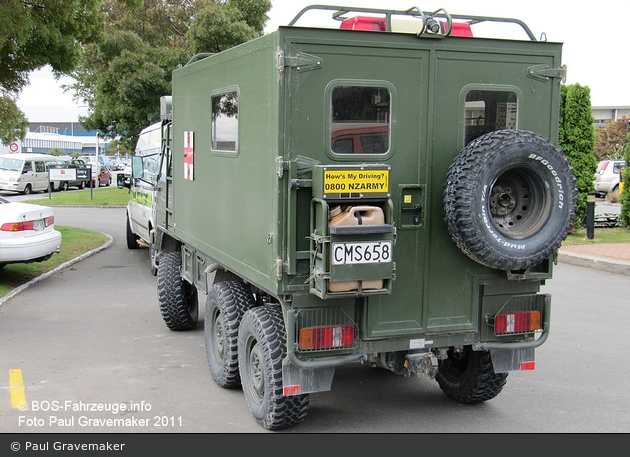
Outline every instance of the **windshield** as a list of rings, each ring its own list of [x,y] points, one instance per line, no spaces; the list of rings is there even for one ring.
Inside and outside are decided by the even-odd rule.
[[[0,169],[14,171],[21,171],[23,162],[20,160],[8,158],[0,158]]]

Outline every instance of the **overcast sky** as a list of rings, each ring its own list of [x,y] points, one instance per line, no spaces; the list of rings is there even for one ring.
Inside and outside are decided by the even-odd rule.
[[[384,7],[393,10],[406,10],[415,6],[424,11],[434,11],[442,8],[453,14],[461,14],[515,18],[524,21],[539,40],[544,32],[548,41],[563,42],[563,62],[568,68],[567,84],[578,83],[591,89],[591,101],[594,106],[630,106],[630,92],[628,80],[630,73],[630,61],[628,41],[630,14],[630,0],[608,0],[598,3],[563,0],[531,0],[516,2],[501,0],[426,0],[338,0],[334,1],[290,0],[272,0],[272,7],[266,28],[267,32],[275,30],[278,26],[286,25],[306,6],[313,4],[327,4],[373,8]],[[86,115],[86,109],[73,101],[71,93],[63,93],[58,82],[53,79],[49,70],[45,68],[30,74],[31,84],[23,89],[18,100],[18,106],[24,111],[31,122],[56,120],[61,121],[76,121],[79,114]],[[307,22],[311,16],[307,16],[296,25],[311,25]]]

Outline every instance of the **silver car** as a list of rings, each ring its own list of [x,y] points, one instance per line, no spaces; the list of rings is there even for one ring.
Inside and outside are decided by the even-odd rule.
[[[625,168],[626,164],[624,160],[605,160],[599,162],[597,172],[596,170],[594,184],[596,192],[598,196],[604,196],[609,192],[614,192],[619,190],[619,184],[621,175],[621,171]]]

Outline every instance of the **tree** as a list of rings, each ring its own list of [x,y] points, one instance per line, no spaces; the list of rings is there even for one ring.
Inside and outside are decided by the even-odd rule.
[[[0,113],[2,124],[0,131],[0,142],[7,144],[16,139],[24,139],[27,124],[24,114],[16,107],[15,99],[22,88],[28,84],[28,73],[49,64],[57,75],[71,71],[79,61],[81,45],[95,40],[103,26],[103,17],[99,11],[102,0],[3,0],[0,4],[0,15],[4,24],[0,29]]]
[[[115,0],[104,0],[103,10],[106,14],[107,23],[104,31],[98,42],[85,47],[80,67],[72,75],[77,82],[71,87],[76,91],[76,98],[84,100],[88,107],[88,115],[80,119],[83,126],[91,130],[99,130],[105,135],[119,138],[121,146],[133,151],[139,133],[142,129],[159,120],[160,96],[171,94],[171,73],[177,66],[186,64],[194,54],[202,52],[218,52],[261,35],[267,18],[266,12],[271,8],[270,0],[146,0],[140,6],[123,4]]]
[[[587,207],[587,194],[594,191],[594,181],[597,164],[594,154],[595,138],[592,110],[590,96],[590,88],[576,84],[561,87],[560,123],[559,128],[559,146],[567,156],[574,172],[578,194],[576,216],[574,220],[574,228],[580,228],[586,223]]]
[[[618,159],[622,158],[628,141],[626,137],[628,132],[627,127],[629,120],[624,117],[618,121],[612,122],[602,127],[595,128],[596,140],[594,154],[597,162],[607,159]]]

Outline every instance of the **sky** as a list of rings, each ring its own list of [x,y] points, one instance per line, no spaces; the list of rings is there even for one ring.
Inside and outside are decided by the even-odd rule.
[[[372,8],[386,8],[390,10],[407,10],[415,6],[423,11],[433,11],[444,9],[452,14],[514,18],[519,19],[527,25],[538,40],[544,34],[548,41],[564,43],[562,63],[568,67],[566,84],[576,83],[591,88],[591,101],[593,106],[630,106],[630,90],[626,75],[630,75],[630,56],[627,43],[630,0],[607,0],[595,6],[589,2],[577,2],[570,0],[529,0],[518,2],[502,0],[386,0],[329,0],[273,0],[265,31],[270,32],[283,25],[287,25],[304,7],[314,4],[322,4]],[[25,87],[18,98],[17,104],[31,122],[44,121],[77,121],[79,115],[87,115],[87,108],[74,101],[71,91],[64,93],[59,85],[72,81],[68,79],[54,80],[48,66],[30,74],[30,85]],[[315,16],[310,14],[296,24],[308,26]]]

